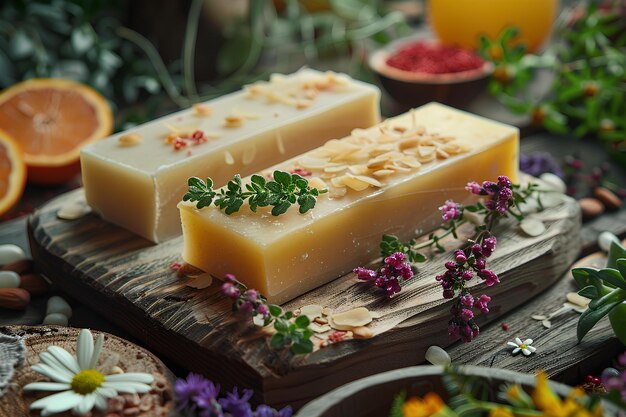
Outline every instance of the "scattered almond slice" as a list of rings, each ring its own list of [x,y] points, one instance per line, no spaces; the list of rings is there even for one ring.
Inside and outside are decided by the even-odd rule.
[[[531,315],[531,318],[535,320],[543,320],[547,319],[547,316],[543,315]]]
[[[546,319],[542,321],[542,325],[546,328],[549,329],[553,326],[552,325],[551,321]]]
[[[582,296],[575,292],[568,292],[566,296],[567,300],[571,303],[581,307],[587,307],[589,304],[591,300],[588,298]]]
[[[383,178],[391,175],[395,173],[396,171],[389,169],[382,169],[375,171],[371,174],[375,177],[379,178]]]
[[[447,152],[440,148],[437,148],[436,153],[437,160],[438,159],[448,159],[450,156]]]
[[[537,219],[531,218],[525,218],[520,222],[519,226],[521,231],[522,231],[527,235],[533,237],[539,236],[545,232],[546,228],[543,222]]]
[[[308,305],[299,309],[301,315],[305,315],[311,318],[313,318],[318,317],[322,315],[322,306],[318,305]]]
[[[197,103],[193,105],[192,106],[192,114],[197,117],[208,117],[212,115],[213,111],[213,110],[209,105],[202,103]]]
[[[354,338],[357,339],[368,339],[373,337],[374,336],[374,332],[369,328],[364,326],[359,326],[361,327],[357,327],[352,330]]]
[[[325,316],[329,316],[331,315],[333,310],[332,309],[328,307],[324,307],[322,310],[322,315]]]
[[[382,314],[380,312],[370,311],[370,315],[372,318],[373,319],[378,319],[382,317]]]
[[[355,191],[362,191],[370,187],[370,183],[359,178],[351,174],[347,174],[339,177],[340,183],[351,189]]]
[[[228,165],[233,165],[235,164],[235,160],[233,156],[228,150],[224,151],[224,155],[225,163]]]
[[[324,325],[328,324],[328,320],[324,318],[321,317],[317,317],[312,320],[316,323],[320,325]]]
[[[319,190],[327,189],[327,185],[321,178],[317,177],[313,177],[308,180],[310,188],[315,188]]]
[[[254,161],[256,154],[256,146],[248,146],[244,151],[242,157],[242,164],[244,165],[248,165]]]
[[[210,273],[205,273],[200,275],[190,276],[192,280],[186,284],[188,286],[192,288],[199,289],[204,289],[212,285],[213,278]]]
[[[244,118],[240,116],[235,115],[231,115],[224,118],[224,125],[222,125],[226,128],[238,128],[244,125]]]
[[[131,134],[126,134],[119,137],[118,138],[118,145],[124,147],[130,147],[135,146],[141,143],[143,139],[141,135],[134,133],[129,133]]]
[[[335,314],[331,316],[333,325],[335,329],[344,330],[339,327],[344,327],[346,331],[356,327],[364,326],[368,324],[372,321],[371,315],[368,309],[364,307],[358,307],[358,308]]]
[[[309,324],[309,328],[315,333],[324,333],[329,331],[332,329],[330,325],[326,324],[327,325],[321,325],[315,322],[313,322]]]

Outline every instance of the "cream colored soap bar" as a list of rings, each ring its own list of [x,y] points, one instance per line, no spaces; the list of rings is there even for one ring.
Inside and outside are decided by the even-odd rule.
[[[346,135],[355,127],[369,127],[381,121],[378,107],[379,91],[373,86],[353,80],[344,75],[304,69],[290,76],[274,75],[269,82],[261,82],[248,86],[242,91],[225,96],[143,125],[84,148],[81,154],[82,175],[87,201],[102,217],[155,242],[159,242],[180,234],[180,219],[176,205],[186,190],[186,179],[191,176],[212,177],[218,186],[225,184],[236,173],[247,175],[319,146],[331,138]]]
[[[254,214],[245,206],[238,212],[229,216],[212,206],[198,210],[192,202],[179,203],[183,227],[185,261],[218,277],[230,272],[247,285],[260,291],[272,302],[283,303],[373,260],[378,256],[381,234],[396,234],[404,241],[432,229],[442,222],[438,208],[448,199],[464,201],[468,195],[463,186],[470,181],[494,180],[499,175],[508,175],[514,182],[518,178],[518,129],[437,104],[433,103],[365,130],[357,129],[347,138],[330,141],[323,146],[263,172],[266,176],[275,169],[294,171],[310,174],[309,183],[317,188],[328,188],[330,193],[321,195],[314,209],[301,216],[293,205],[286,214],[276,217],[261,208]]]

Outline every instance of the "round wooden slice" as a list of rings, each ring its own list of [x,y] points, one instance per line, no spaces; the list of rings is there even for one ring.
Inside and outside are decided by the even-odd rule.
[[[91,417],[155,417],[168,416],[173,407],[173,375],[158,358],[146,350],[128,341],[104,332],[92,331],[94,339],[100,334],[104,334],[104,344],[96,367],[106,373],[112,373],[111,370],[116,366],[125,372],[141,372],[153,374],[154,378],[151,392],[144,394],[124,394],[109,400],[109,409],[104,413],[93,409]],[[22,337],[26,351],[24,360],[17,366],[5,393],[0,399],[0,415],[13,417],[32,416],[39,416],[39,411],[29,411],[30,404],[37,399],[55,393],[33,392],[23,392],[22,387],[28,383],[49,380],[45,377],[31,370],[31,366],[40,362],[39,353],[46,351],[49,346],[54,345],[64,348],[72,355],[76,356],[76,342],[80,329],[54,326],[10,326],[0,328],[0,332],[11,335],[18,335]],[[73,416],[70,411],[58,416]]]

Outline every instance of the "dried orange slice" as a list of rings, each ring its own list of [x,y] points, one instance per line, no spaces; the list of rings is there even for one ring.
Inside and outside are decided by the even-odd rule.
[[[28,178],[30,182],[45,184],[56,184],[66,181],[79,171],[79,153],[82,146],[107,136],[112,132],[113,118],[111,110],[105,98],[88,86],[68,80],[48,78],[26,80],[0,93],[0,128],[6,131],[20,146],[24,154],[24,159],[28,167]]]
[[[16,142],[11,139],[6,133],[0,130],[0,215],[4,214],[12,208],[19,200],[24,190],[26,179],[26,167],[21,149]]]

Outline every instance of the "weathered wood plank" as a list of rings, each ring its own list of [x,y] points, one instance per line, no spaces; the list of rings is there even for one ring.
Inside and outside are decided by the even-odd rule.
[[[420,266],[418,274],[394,300],[382,300],[373,288],[366,288],[350,274],[304,295],[284,306],[291,310],[314,302],[340,311],[363,305],[382,316],[370,326],[377,336],[367,341],[349,341],[321,349],[305,357],[294,357],[288,353],[272,351],[259,331],[230,314],[229,302],[220,296],[218,283],[204,290],[193,290],[169,268],[170,263],[179,260],[182,241],[177,239],[158,245],[153,245],[92,215],[73,221],[59,220],[55,212],[64,204],[82,198],[81,189],[55,199],[36,212],[29,220],[31,251],[41,269],[60,287],[79,300],[86,300],[92,307],[118,324],[156,351],[182,366],[212,377],[226,385],[243,385],[255,389],[259,400],[275,405],[290,404],[297,406],[343,383],[371,374],[421,362],[426,348],[432,344],[449,345],[446,326],[450,304],[441,299],[440,289],[432,277],[441,272],[446,255],[433,254],[432,260]],[[556,281],[575,259],[580,251],[580,219],[577,203],[571,202],[539,214],[548,226],[548,231],[538,238],[525,238],[519,235],[511,223],[498,229],[499,245],[489,264],[501,277],[503,283],[485,291],[493,297],[492,312],[481,320],[481,324],[491,321],[543,291]],[[459,241],[447,241],[445,246],[459,246]]]

